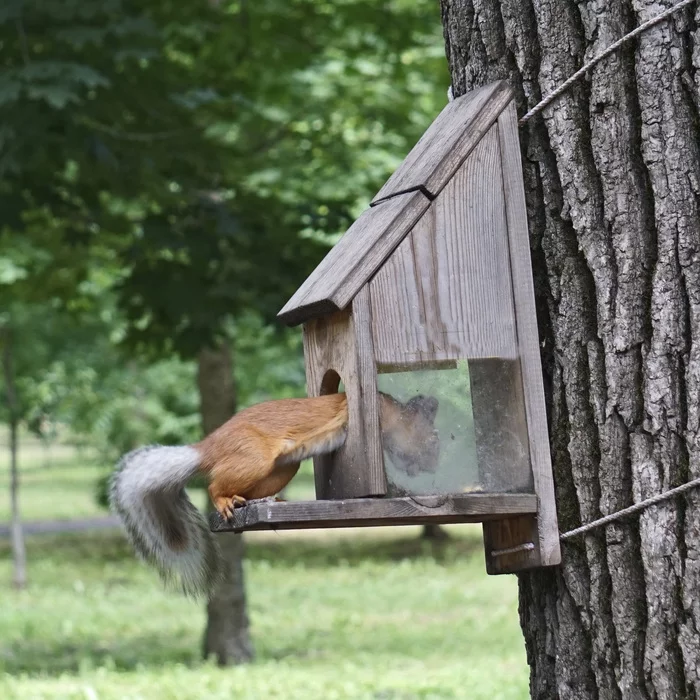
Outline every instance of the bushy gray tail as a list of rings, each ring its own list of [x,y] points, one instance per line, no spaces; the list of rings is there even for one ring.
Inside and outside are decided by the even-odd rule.
[[[131,544],[141,558],[156,567],[165,583],[177,581],[185,594],[197,597],[210,593],[221,571],[221,559],[213,536],[204,517],[194,506],[185,492],[185,484],[197,473],[201,458],[198,450],[189,446],[160,446],[156,445],[137,449],[124,455],[117,465],[110,485],[110,504],[113,511],[120,517]]]

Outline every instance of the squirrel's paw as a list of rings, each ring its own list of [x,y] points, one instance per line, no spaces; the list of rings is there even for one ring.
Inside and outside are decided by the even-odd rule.
[[[222,518],[228,521],[232,520],[236,506],[243,506],[247,504],[246,499],[237,495],[230,497],[218,497],[214,504],[216,509]]]

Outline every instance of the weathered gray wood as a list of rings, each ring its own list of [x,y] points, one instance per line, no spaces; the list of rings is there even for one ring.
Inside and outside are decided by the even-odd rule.
[[[536,568],[541,566],[541,553],[538,536],[536,516],[528,515],[522,515],[515,517],[495,520],[483,523],[483,528],[486,569],[489,575],[509,574]],[[510,548],[530,544],[534,545],[533,549],[500,554],[497,552],[507,552]]]
[[[520,494],[469,494],[444,497],[436,496],[339,500],[325,500],[294,502],[254,502],[235,510],[233,522],[224,521],[216,512],[210,519],[210,526],[213,532],[239,532],[247,530],[326,528],[339,527],[357,527],[438,523],[480,522],[489,518],[535,512],[537,499],[534,495]]]
[[[354,337],[349,308],[307,322],[303,328],[303,343],[306,373],[306,385],[307,395],[311,397],[337,392],[339,382],[343,381],[347,393],[347,387],[358,389],[357,384],[354,359]],[[333,498],[334,486],[339,486],[342,495],[343,481],[351,476],[344,472],[339,464],[337,476],[334,470],[335,453],[317,456],[313,458],[316,498]],[[353,420],[351,439],[356,439],[362,435],[357,433],[358,427]]]
[[[522,379],[519,361],[507,361],[495,358],[470,361],[469,368],[474,426],[481,485],[488,491],[497,491],[504,488],[519,491],[534,491]],[[532,515],[489,522],[483,525],[486,566],[488,574],[504,574],[537,567],[541,561],[537,521]],[[492,556],[493,550],[504,550],[532,542],[534,549]]]
[[[386,374],[409,371],[416,368],[415,361],[408,361],[404,362],[382,363],[377,364],[380,374]],[[457,360],[426,360],[420,361],[420,368],[423,370],[438,370],[457,369],[458,365]]]
[[[380,496],[387,492],[380,432],[378,396],[370,330],[370,310],[367,289],[361,291],[348,309],[305,323],[303,336],[307,381],[307,395],[314,396],[337,391],[337,382],[328,381],[329,373],[336,373],[343,382],[348,402],[349,423],[346,443],[334,453],[314,458],[316,497],[322,499]]]
[[[293,326],[315,317],[346,308],[361,288],[376,272],[404,238],[431,203],[421,192],[413,192],[392,199],[379,206],[366,209],[330,251],[278,314],[278,318],[285,324]]]
[[[352,465],[361,465],[360,460],[365,459],[363,472],[368,485],[363,494],[373,496],[386,494],[387,487],[381,431],[377,382],[377,373],[372,335],[372,315],[369,292],[369,288],[366,284],[358,293],[352,301],[351,312],[354,336],[359,393],[355,407],[356,415],[355,419],[362,423],[362,442],[347,446],[353,455]]]
[[[498,136],[498,127],[494,126],[482,139],[420,220],[370,282],[375,354],[378,363],[390,365],[449,359],[488,357],[516,358],[517,354],[516,326],[510,278],[509,253]]]
[[[498,81],[475,90],[448,103],[410,152],[402,163],[372,200],[372,207],[397,194],[420,189],[433,198],[439,194],[484,135],[491,127],[512,96],[509,86],[504,81]]]
[[[559,534],[543,385],[529,240],[515,102],[511,102],[498,119],[498,130],[501,148],[503,177],[510,247],[512,284],[514,296],[521,369],[523,380],[532,472],[538,503],[537,527],[540,562],[544,566],[558,565],[561,561]],[[501,558],[500,565],[514,567],[506,558]]]
[[[517,490],[534,490],[522,383],[519,362],[508,362],[495,358],[471,361],[469,365],[472,404],[480,482],[486,490],[498,490],[510,485]],[[541,560],[536,518],[531,515],[483,523],[484,548],[487,572],[492,575],[510,573],[539,566]],[[504,550],[528,543],[533,543],[534,549],[492,556],[493,550]]]

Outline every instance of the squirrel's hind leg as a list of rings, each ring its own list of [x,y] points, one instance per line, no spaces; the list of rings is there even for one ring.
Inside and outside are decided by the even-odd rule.
[[[233,517],[233,512],[237,505],[242,506],[246,505],[247,500],[239,495],[227,496],[220,493],[214,483],[208,488],[210,497],[215,508],[222,518],[230,521]]]

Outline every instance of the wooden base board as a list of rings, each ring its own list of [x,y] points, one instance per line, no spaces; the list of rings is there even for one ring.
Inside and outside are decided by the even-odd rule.
[[[542,561],[538,534],[537,517],[532,515],[521,515],[513,517],[483,523],[483,533],[487,574],[493,575],[514,573],[548,565]]]
[[[485,494],[481,493],[449,496],[424,496],[392,498],[363,498],[340,500],[325,500],[290,502],[253,501],[235,511],[232,521],[226,521],[214,512],[209,519],[211,532],[242,532],[246,531],[360,527],[421,524],[431,523],[444,524],[480,522],[537,513],[537,497],[533,494]]]

